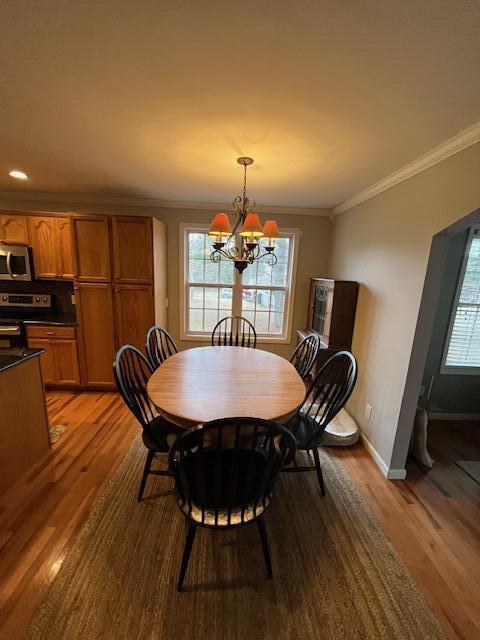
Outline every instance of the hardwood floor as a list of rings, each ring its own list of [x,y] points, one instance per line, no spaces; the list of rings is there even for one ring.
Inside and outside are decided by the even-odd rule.
[[[50,424],[66,424],[67,429],[44,459],[32,469],[6,494],[0,498],[0,639],[21,640],[31,615],[60,567],[77,528],[84,518],[105,482],[111,475],[127,450],[138,428],[133,417],[126,409],[119,395],[115,393],[84,393],[59,392],[49,394],[47,402]]]
[[[117,394],[56,392],[48,394],[48,407],[51,424],[66,424],[67,429],[46,457],[6,494],[0,498],[0,639],[21,640],[33,612],[59,569],[78,528],[95,499],[125,453],[138,427]],[[368,501],[385,532],[426,595],[449,637],[462,640],[478,638],[480,631],[480,539],[478,533],[480,509],[480,486],[459,470],[455,464],[443,458],[445,438],[452,438],[446,433],[437,448],[432,438],[432,453],[438,462],[428,475],[413,464],[409,465],[407,481],[390,482],[385,479],[362,446],[342,451],[331,449],[331,453],[341,459],[360,491]],[[449,446],[457,460],[457,448]]]
[[[431,423],[429,431],[429,449],[435,461],[433,469],[427,472],[411,461],[407,465],[407,480],[388,482],[376,467],[364,447],[332,452],[341,458],[360,492],[366,498],[387,536],[426,596],[449,638],[463,640],[478,639],[480,635],[480,486],[454,463],[455,459],[480,459],[480,425],[459,425],[457,432],[448,423]]]

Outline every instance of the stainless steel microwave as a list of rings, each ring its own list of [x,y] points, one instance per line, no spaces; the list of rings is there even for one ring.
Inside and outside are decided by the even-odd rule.
[[[0,243],[0,280],[23,281],[32,281],[32,276],[31,254],[28,247],[24,246],[4,244]]]

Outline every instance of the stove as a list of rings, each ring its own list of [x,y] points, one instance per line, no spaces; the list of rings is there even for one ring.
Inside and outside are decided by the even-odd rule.
[[[16,348],[26,346],[26,338],[24,326],[24,321],[33,319],[46,312],[50,312],[52,307],[52,298],[51,294],[7,293],[0,292],[0,347],[5,348]]]

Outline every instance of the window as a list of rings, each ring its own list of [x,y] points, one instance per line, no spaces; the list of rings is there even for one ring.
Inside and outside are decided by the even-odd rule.
[[[218,263],[211,262],[212,240],[207,234],[208,228],[191,225],[181,225],[181,267],[181,284],[184,290],[184,296],[181,300],[182,339],[196,339],[209,338],[214,327],[221,318],[230,315],[242,315],[247,318],[254,324],[258,337],[268,341],[288,342],[290,338],[291,319],[293,308],[293,297],[291,284],[294,276],[296,241],[299,233],[294,230],[284,231],[276,242],[277,265],[271,267],[265,259],[248,266],[240,275],[231,260],[223,259]],[[266,246],[266,240],[261,239],[261,247]]]
[[[442,373],[469,373],[478,375],[480,371],[480,227],[472,229],[470,234],[463,266],[460,276],[444,354],[444,359]]]

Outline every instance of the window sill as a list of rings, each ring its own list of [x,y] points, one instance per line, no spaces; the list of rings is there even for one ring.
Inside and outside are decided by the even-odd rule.
[[[480,376],[480,367],[472,367],[452,366],[442,365],[440,369],[440,374],[443,375],[469,376]]]

